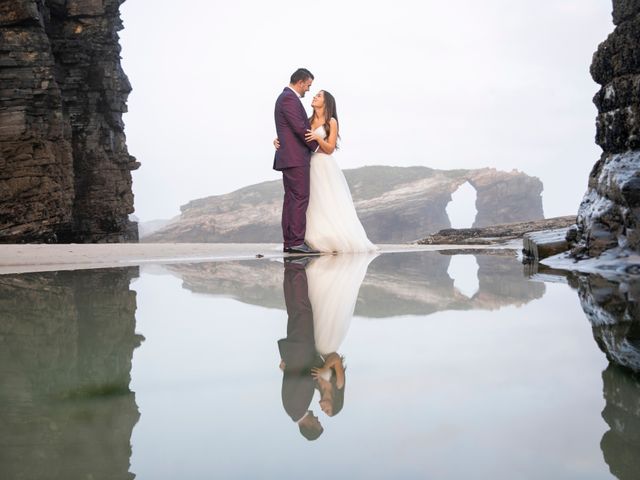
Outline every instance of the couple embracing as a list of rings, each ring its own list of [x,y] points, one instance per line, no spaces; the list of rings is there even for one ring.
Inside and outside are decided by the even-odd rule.
[[[289,84],[278,97],[275,107],[275,119],[277,138],[274,142],[276,150],[273,168],[282,172],[284,189],[282,217],[283,244],[285,253],[306,254],[344,252],[366,252],[378,250],[376,246],[370,242],[356,212],[346,179],[331,154],[336,150],[339,136],[339,126],[335,98],[328,92],[322,89],[314,96],[312,103],[313,113],[309,119],[300,99],[310,90],[314,77],[308,69],[300,68],[291,75]]]

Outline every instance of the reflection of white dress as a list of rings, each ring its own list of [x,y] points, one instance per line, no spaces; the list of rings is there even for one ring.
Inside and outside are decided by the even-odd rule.
[[[310,171],[310,191],[309,202],[306,215],[306,228],[305,241],[315,249],[325,252],[365,252],[374,251],[378,248],[368,239],[365,231],[357,216],[349,188],[343,173],[332,156],[320,152],[312,153]],[[324,126],[320,126],[314,131],[322,135],[326,135]]]
[[[370,263],[379,254],[375,253],[367,254],[331,255],[324,255],[313,259],[306,269],[309,299],[312,306],[316,349],[320,355],[327,355],[338,350],[347,333],[355,307],[360,287]]]

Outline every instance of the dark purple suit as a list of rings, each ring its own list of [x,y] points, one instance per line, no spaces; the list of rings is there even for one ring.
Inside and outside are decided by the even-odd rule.
[[[283,172],[284,197],[282,215],[282,225],[284,244],[284,249],[303,244],[306,230],[306,214],[309,198],[309,177],[311,152],[315,151],[318,146],[317,142],[306,143],[305,135],[310,126],[305,110],[297,94],[291,88],[286,87],[276,101],[274,114],[277,134],[280,144],[280,149],[276,150],[273,168]]]

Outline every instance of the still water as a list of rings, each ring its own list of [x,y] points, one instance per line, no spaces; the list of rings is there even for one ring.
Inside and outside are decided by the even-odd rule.
[[[0,275],[0,479],[400,478],[451,479],[485,478],[526,479],[571,479],[636,478],[640,469],[640,382],[636,376],[606,359],[635,369],[640,350],[635,284],[620,284],[593,277],[529,277],[519,260],[509,255],[447,255],[436,252],[326,256],[305,263],[262,260]],[[338,388],[339,368],[328,369],[321,381],[309,372],[336,357],[345,372]],[[308,441],[297,422],[301,416],[318,438]]]

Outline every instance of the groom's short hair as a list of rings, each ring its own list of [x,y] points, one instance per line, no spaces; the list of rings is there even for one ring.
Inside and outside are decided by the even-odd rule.
[[[290,80],[290,84],[294,85],[300,81],[305,81],[309,78],[313,79],[314,81],[314,77],[313,75],[308,69],[304,68],[299,68],[291,75]]]

